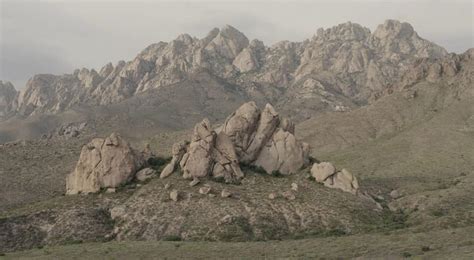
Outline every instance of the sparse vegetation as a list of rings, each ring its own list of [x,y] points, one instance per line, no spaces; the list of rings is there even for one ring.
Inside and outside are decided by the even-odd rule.
[[[274,177],[283,177],[284,176],[280,171],[276,170],[272,171],[271,175]]]
[[[170,235],[163,237],[163,239],[161,240],[166,241],[182,241],[182,240],[181,236],[175,235]]]
[[[241,161],[240,166],[243,171],[250,171],[254,173],[266,175],[268,175],[268,174],[264,168],[259,166],[248,164],[242,163]]]
[[[444,209],[440,208],[438,209],[436,209],[431,212],[431,215],[437,217],[441,217],[446,215],[446,211]]]
[[[149,158],[147,162],[149,166],[155,170],[160,171],[161,171],[163,167],[171,161],[171,157],[151,157],[153,158]]]

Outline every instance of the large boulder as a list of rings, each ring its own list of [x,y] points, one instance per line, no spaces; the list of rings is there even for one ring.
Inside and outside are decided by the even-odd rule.
[[[333,175],[336,171],[336,170],[332,163],[328,162],[321,162],[320,164],[316,163],[312,166],[311,171],[312,176],[314,177],[317,182],[324,182],[329,176]]]
[[[143,156],[137,152],[122,138],[117,134],[113,133],[108,137],[104,139],[98,138],[94,139],[82,148],[80,157],[74,171],[67,176],[66,185],[66,194],[91,193],[99,191],[102,188],[116,187],[132,179],[137,171],[141,168],[144,163]]]
[[[262,167],[269,173],[277,171],[283,174],[288,174],[295,173],[308,163],[309,148],[308,144],[299,142],[294,135],[294,125],[289,119],[280,117],[273,107],[268,103],[261,112],[254,102],[248,102],[243,105],[225,121],[222,131],[230,137],[236,148],[240,161],[244,163]]]
[[[339,189],[353,194],[357,194],[359,189],[359,184],[357,178],[351,173],[345,169],[338,171],[336,169],[331,163],[327,162],[322,162],[320,163],[316,163],[312,166],[311,170],[311,174],[315,179],[318,183],[323,183],[326,187]]]
[[[280,118],[278,114],[270,104],[266,105],[262,112],[253,101],[244,104],[225,120],[224,124],[216,130],[212,128],[209,120],[205,119],[195,126],[190,144],[177,143],[173,147],[173,158],[171,163],[166,166],[160,177],[165,178],[173,172],[179,164],[183,172],[183,177],[189,179],[201,178],[209,176],[231,182],[239,181],[244,175],[239,167],[240,163],[263,167],[269,174],[277,171],[283,174],[295,173],[308,163],[309,145],[298,142],[294,134],[294,125],[288,118]]]

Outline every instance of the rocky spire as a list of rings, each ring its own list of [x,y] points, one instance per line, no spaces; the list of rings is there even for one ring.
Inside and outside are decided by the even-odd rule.
[[[17,95],[17,92],[14,87],[12,83],[7,81],[4,82],[0,80],[0,119],[7,116],[11,109],[14,101]]]

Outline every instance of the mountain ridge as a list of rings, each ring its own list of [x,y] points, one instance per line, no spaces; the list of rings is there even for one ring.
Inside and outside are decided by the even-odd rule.
[[[347,110],[367,103],[397,80],[417,58],[440,58],[447,55],[447,51],[437,45],[419,37],[410,24],[388,19],[372,33],[369,29],[355,23],[348,22],[326,29],[319,29],[314,37],[301,42],[282,41],[268,47],[258,40],[250,40],[242,33],[228,24],[221,29],[214,28],[202,40],[184,33],[168,43],[160,42],[149,45],[130,62],[120,61],[115,65],[108,63],[98,71],[91,69],[77,69],[71,74],[59,75],[41,74],[33,76],[26,85],[26,89],[16,94],[16,98],[3,107],[3,119],[14,115],[27,116],[38,114],[54,114],[79,105],[107,105],[115,103],[151,89],[159,89],[185,80],[191,74],[203,70],[241,88],[249,96],[262,96],[267,101],[273,101],[281,111],[299,112],[302,120],[321,110]],[[294,104],[303,104],[299,111],[295,111]]]

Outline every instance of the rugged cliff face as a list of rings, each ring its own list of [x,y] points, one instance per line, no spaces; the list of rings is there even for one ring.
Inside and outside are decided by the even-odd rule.
[[[6,82],[0,81],[0,120],[7,117],[11,109],[12,104],[16,97],[17,93],[17,92],[14,87],[10,82]]]
[[[14,111],[22,115],[29,115],[45,113],[57,113],[78,105],[108,105],[152,89],[161,89],[186,80],[192,75],[203,71],[239,87],[244,95],[276,104],[277,108],[285,112],[297,113],[301,118],[309,117],[314,111],[329,110],[343,111],[367,103],[393,84],[417,58],[439,58],[448,54],[444,49],[418,36],[411,25],[389,19],[372,33],[368,29],[350,22],[327,29],[319,29],[313,38],[302,42],[292,42],[284,41],[268,47],[258,40],[249,41],[247,37],[236,29],[230,26],[210,31],[206,37],[200,39],[184,34],[169,43],[161,42],[153,44],[144,49],[134,60],[127,62],[122,61],[115,65],[109,63],[98,71],[85,69],[77,70],[73,73],[59,76],[49,75],[35,75],[28,82],[26,88],[11,105]]]

